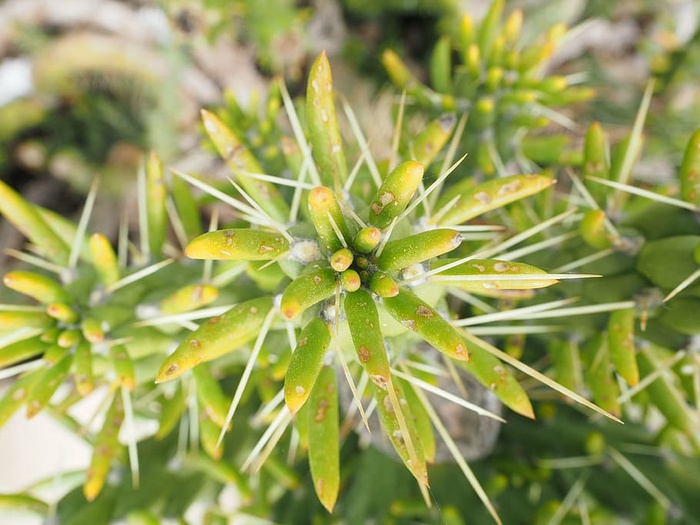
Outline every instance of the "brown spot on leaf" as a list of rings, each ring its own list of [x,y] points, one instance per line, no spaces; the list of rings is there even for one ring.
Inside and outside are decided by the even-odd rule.
[[[474,198],[482,204],[486,205],[490,204],[492,199],[491,198],[488,193],[484,192],[485,191],[481,191],[474,194]]]
[[[386,390],[387,386],[388,386],[389,380],[386,376],[377,374],[373,375],[370,375],[370,380],[378,386],[383,389]]]
[[[429,318],[433,316],[434,316],[434,314],[432,310],[422,305],[420,305],[416,310],[416,315],[420,317]]]
[[[314,416],[314,422],[318,423],[322,422],[326,417],[329,406],[329,403],[327,399],[324,398],[319,401],[319,404],[317,410]]]
[[[401,320],[401,324],[407,328],[412,331],[416,331],[416,322],[413,320],[407,319]]]
[[[467,361],[469,358],[468,353],[465,346],[462,344],[458,344],[455,348],[455,353],[456,357],[460,360]]]
[[[358,357],[362,363],[365,363],[369,361],[370,357],[369,351],[365,345],[361,345],[359,349],[358,350]]]

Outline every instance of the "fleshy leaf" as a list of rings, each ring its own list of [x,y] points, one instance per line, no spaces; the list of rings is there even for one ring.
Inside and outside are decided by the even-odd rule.
[[[157,383],[177,378],[201,362],[212,360],[240,347],[257,336],[266,316],[272,307],[272,297],[261,297],[244,302],[232,308],[221,316],[214,317],[205,322],[195,331],[183,340],[174,352],[165,360],[156,377]]]

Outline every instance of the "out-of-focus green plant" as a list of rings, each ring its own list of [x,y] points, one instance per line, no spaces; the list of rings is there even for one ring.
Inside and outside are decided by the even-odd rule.
[[[515,10],[503,21],[504,0],[493,1],[484,19],[476,26],[469,15],[463,15],[460,27],[453,36],[443,36],[434,47],[428,68],[429,84],[422,83],[394,51],[387,49],[381,59],[393,84],[408,95],[407,108],[431,115],[452,111],[469,114],[460,147],[469,154],[463,166],[471,173],[492,176],[496,173],[506,174],[508,162],[519,160],[521,165],[529,167],[531,161],[571,162],[576,159],[558,158],[566,153],[567,137],[560,134],[525,142],[526,133],[567,119],[554,110],[589,99],[594,94],[590,88],[570,85],[566,76],[549,76],[545,74],[547,61],[566,32],[564,24],[554,26],[532,43],[523,46],[519,41],[523,17],[521,10]]]

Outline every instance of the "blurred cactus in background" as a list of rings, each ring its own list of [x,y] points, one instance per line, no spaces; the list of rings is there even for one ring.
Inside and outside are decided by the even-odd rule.
[[[566,30],[559,25],[524,43],[522,12],[496,0],[478,25],[453,2],[372,4],[344,1],[345,15],[370,19],[392,12],[440,19],[424,82],[411,59],[388,49],[381,58],[396,90],[392,105],[376,105],[368,116],[333,78],[326,52],[309,64],[305,95],[292,96],[313,47],[302,33],[321,8],[278,1],[275,15],[255,2],[170,6],[206,25],[213,42],[236,17],[235,37],[255,43],[259,65],[290,80],[273,79],[264,94],[225,92],[221,103],[201,112],[202,149],[220,157],[225,167],[168,168],[155,153],[137,158],[135,221],[124,212],[114,233],[100,233],[94,219],[109,173],[82,181],[87,198],[76,222],[44,208],[0,180],[0,214],[29,241],[25,250],[7,250],[13,266],[4,273],[0,319],[0,377],[14,379],[0,399],[0,427],[16,413],[48,414],[90,443],[93,453],[87,471],[54,478],[65,494],[56,504],[42,493],[43,482],[18,493],[0,495],[0,507],[30,513],[63,523],[157,523],[171,519],[189,523],[482,523],[696,523],[700,475],[700,363],[698,359],[700,256],[699,133],[692,134],[672,179],[648,181],[636,176],[645,159],[645,120],[662,89],[649,82],[633,122],[622,138],[595,121],[582,133],[572,121],[593,92],[547,70],[546,63]],[[76,70],[51,62],[36,72],[71,91]],[[74,411],[86,397],[98,403],[88,421],[78,418]],[[22,137],[10,123],[0,131]],[[352,36],[344,53],[353,62]],[[76,53],[76,68],[91,57]],[[389,121],[392,133],[374,133]],[[153,73],[136,59],[144,78]],[[276,52],[288,42],[290,55]]]
[[[409,107],[432,113],[448,111],[468,112],[469,116],[460,146],[469,154],[464,166],[473,174],[489,176],[508,173],[510,162],[518,160],[522,170],[529,168],[532,155],[537,151],[545,154],[550,163],[564,160],[553,157],[557,150],[556,146],[567,137],[548,136],[533,143],[526,143],[527,132],[547,127],[551,122],[567,122],[567,117],[556,112],[556,108],[568,106],[591,98],[594,94],[588,87],[570,86],[567,76],[546,76],[547,61],[566,32],[566,27],[562,24],[553,27],[526,46],[519,41],[523,18],[522,11],[514,10],[503,20],[504,1],[495,1],[480,24],[475,24],[469,15],[463,15],[460,25],[451,36],[443,36],[434,47],[430,60],[428,85],[421,83],[396,53],[389,49],[384,52],[382,61],[394,85],[407,93]]]

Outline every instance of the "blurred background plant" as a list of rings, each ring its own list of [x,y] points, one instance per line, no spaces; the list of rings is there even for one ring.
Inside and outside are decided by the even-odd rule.
[[[231,173],[215,156],[216,144],[198,134],[198,108],[207,104],[270,175],[295,178],[304,165],[273,77],[283,76],[292,95],[302,93],[311,61],[323,48],[331,51],[338,103],[355,111],[339,118],[349,159],[360,159],[357,181],[371,181],[368,148],[383,175],[394,151],[421,160],[415,135],[447,110],[457,114],[454,140],[425,172],[426,187],[445,171],[444,159],[469,154],[448,181],[437,209],[484,181],[539,171],[558,180],[556,187],[484,217],[506,229],[464,242],[449,257],[462,257],[531,232],[525,243],[502,250],[499,259],[523,261],[551,272],[598,274],[603,278],[561,283],[551,289],[482,295],[458,289],[448,298],[453,324],[504,350],[506,362],[528,364],[625,421],[624,427],[576,407],[508,365],[532,403],[537,422],[508,413],[496,440],[469,464],[504,523],[697,523],[700,369],[698,357],[698,279],[697,114],[697,4],[683,1],[645,2],[552,1],[470,2],[467,10],[458,2],[274,2],[170,2],[165,8],[144,2],[67,3],[60,9],[47,2],[7,0],[0,5],[0,75],[19,86],[15,92],[0,81],[0,178],[37,205],[27,205],[3,185],[3,213],[35,246],[25,253],[13,226],[2,224],[3,247],[10,247],[2,313],[2,374],[18,378],[0,403],[0,420],[27,403],[32,414],[40,408],[108,455],[95,454],[88,480],[103,479],[102,493],[88,506],[84,472],[56,477],[0,499],[0,504],[66,523],[92,523],[124,518],[131,523],[157,523],[167,518],[197,523],[268,520],[280,523],[338,522],[437,523],[488,522],[488,511],[455,464],[436,464],[429,469],[434,506],[427,509],[417,484],[402,464],[359,434],[347,433],[341,447],[341,496],[332,516],[318,502],[308,465],[278,446],[255,476],[237,472],[272,420],[268,410],[280,387],[285,361],[275,361],[289,337],[274,331],[265,343],[222,449],[215,446],[229,402],[246,372],[244,355],[236,353],[199,366],[181,382],[152,383],[165,354],[217,308],[272,293],[282,277],[271,268],[258,273],[256,263],[196,263],[182,257],[184,246],[209,225],[245,226],[247,220],[216,201],[242,197],[224,178]],[[77,419],[71,407],[92,389],[105,420]],[[137,177],[144,152],[154,149],[172,166],[195,177],[172,176],[154,161]],[[105,282],[101,246],[114,245],[115,268]],[[56,506],[43,501],[45,488],[73,489]],[[185,179],[224,193],[215,199],[206,193],[191,197]],[[134,365],[134,391],[119,355],[122,347]],[[353,118],[367,134],[367,145],[359,145]],[[100,309],[108,311],[97,331],[89,329]],[[110,422],[124,419],[122,432],[120,446]],[[297,103],[301,126],[308,126],[304,103]],[[402,130],[398,144],[392,139],[397,120]],[[73,224],[44,208],[75,217]],[[27,303],[12,288],[39,300]],[[89,240],[89,232],[104,232],[100,241]],[[99,172],[100,191],[90,190]],[[191,303],[198,296],[214,303]],[[280,188],[287,200],[295,192]],[[480,218],[467,226],[486,226]]]

